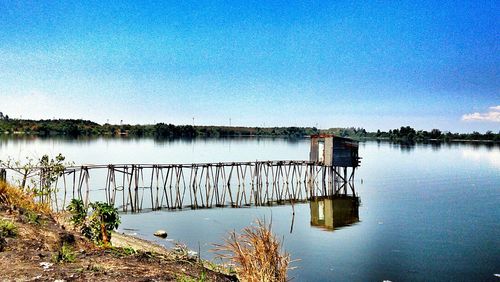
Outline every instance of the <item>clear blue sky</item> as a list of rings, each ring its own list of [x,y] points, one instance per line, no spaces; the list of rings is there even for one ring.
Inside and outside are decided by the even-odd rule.
[[[322,128],[346,126],[364,127],[370,130],[387,129],[408,125],[421,129],[439,128],[454,131],[500,131],[500,102],[499,1],[183,1],[119,1],[67,1],[0,1],[0,110],[15,117],[32,118],[81,118],[104,122],[144,123],[163,122],[186,124],[196,124],[229,124],[255,126],[317,126]]]

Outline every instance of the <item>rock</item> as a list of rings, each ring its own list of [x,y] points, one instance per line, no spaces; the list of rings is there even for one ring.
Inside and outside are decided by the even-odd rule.
[[[168,235],[166,231],[164,230],[158,230],[154,233],[154,237],[155,236],[163,238],[166,238]]]

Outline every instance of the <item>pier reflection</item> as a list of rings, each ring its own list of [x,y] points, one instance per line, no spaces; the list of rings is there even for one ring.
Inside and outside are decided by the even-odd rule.
[[[342,195],[334,195],[336,196],[318,197],[311,199],[310,204],[311,226],[323,228],[329,230],[334,230],[341,227],[350,225],[359,222],[359,204],[360,202],[359,197]]]

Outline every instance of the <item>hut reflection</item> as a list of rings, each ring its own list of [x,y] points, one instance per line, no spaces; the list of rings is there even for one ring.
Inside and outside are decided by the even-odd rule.
[[[311,199],[310,204],[311,226],[321,227],[328,230],[332,230],[353,224],[359,221],[359,197],[353,196],[335,195],[337,196],[318,197]]]

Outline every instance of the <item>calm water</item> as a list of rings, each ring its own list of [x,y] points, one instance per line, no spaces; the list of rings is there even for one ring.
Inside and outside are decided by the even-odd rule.
[[[290,206],[266,208],[219,209],[172,212],[162,211],[122,216],[121,230],[170,246],[175,240],[184,242],[193,250],[201,249],[201,257],[209,259],[214,256],[210,251],[213,243],[220,243],[229,231],[242,229],[258,218],[272,219],[274,232],[284,239],[284,247],[293,257],[301,260],[293,264],[298,268],[290,273],[298,281],[430,281],[498,281],[494,274],[500,274],[500,148],[460,144],[448,145],[419,145],[408,147],[387,143],[368,142],[360,144],[360,156],[364,157],[356,176],[356,189],[361,202],[358,213],[359,222],[332,230],[317,225],[318,207],[329,203],[295,205],[295,216],[291,234],[292,210]],[[148,163],[238,161],[273,159],[308,159],[309,140],[259,139],[217,139],[162,141],[147,139],[102,139],[82,140],[3,138],[0,142],[0,160],[10,156],[17,158],[28,156],[37,157],[45,153],[56,154],[60,152],[76,163]],[[169,235],[167,240],[158,239],[151,235],[156,229],[166,229]],[[342,221],[337,212],[332,222]],[[332,216],[324,214],[325,222]]]

